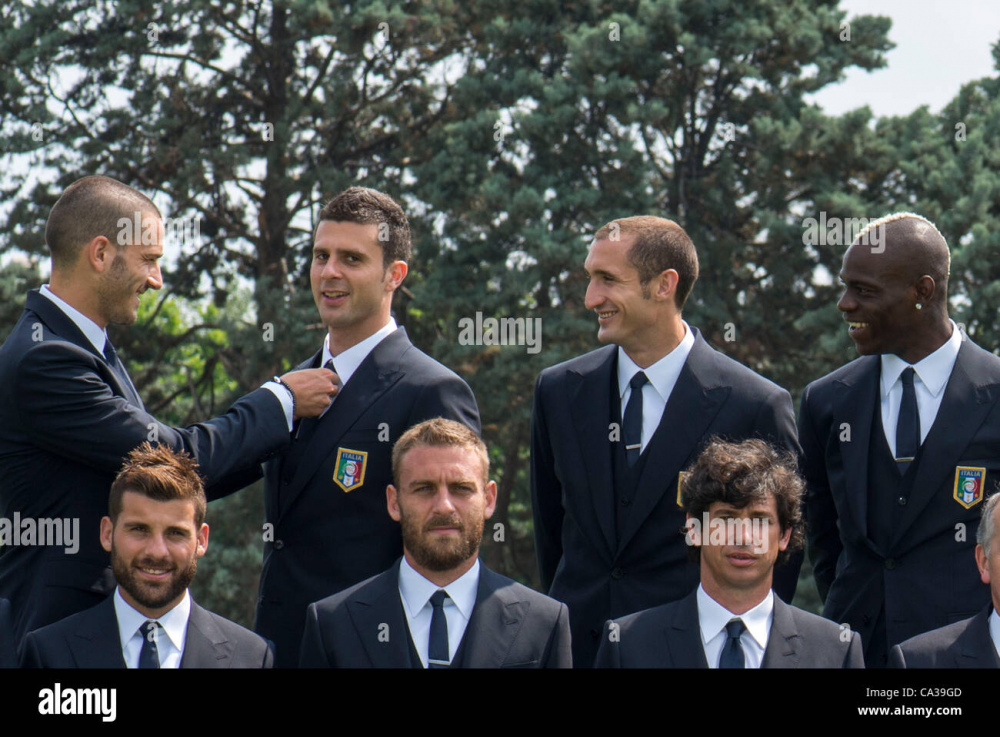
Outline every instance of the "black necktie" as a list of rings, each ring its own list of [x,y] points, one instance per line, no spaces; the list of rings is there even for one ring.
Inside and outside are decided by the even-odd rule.
[[[447,622],[442,606],[448,594],[443,590],[438,589],[431,597],[430,602],[433,608],[429,637],[428,658],[428,668],[447,668],[450,664]]]
[[[629,382],[631,389],[629,401],[625,410],[623,421],[623,432],[627,461],[630,468],[638,461],[641,453],[641,439],[643,406],[642,387],[649,381],[643,371],[638,371]]]
[[[746,628],[742,620],[737,618],[729,621],[726,626],[727,635],[727,639],[720,656],[719,665],[719,669],[728,668],[737,668],[741,669],[745,668],[745,658],[740,639]]]
[[[295,436],[297,442],[304,445],[310,439],[316,428],[320,419],[319,417],[308,417],[300,420]],[[323,367],[336,374],[333,360],[329,358]]]
[[[915,370],[911,367],[907,367],[901,374],[903,391],[896,431],[896,457],[897,469],[904,475],[916,454],[920,444],[920,427],[918,409],[914,385]]]
[[[133,403],[141,405],[138,394],[133,385],[110,339],[106,337],[103,354],[108,364],[119,378],[124,388],[133,395],[130,398]]]
[[[157,642],[159,623],[152,620],[148,620],[140,627],[143,637],[143,642],[139,657],[139,668],[142,669],[148,668],[159,669],[160,665],[157,646]]]

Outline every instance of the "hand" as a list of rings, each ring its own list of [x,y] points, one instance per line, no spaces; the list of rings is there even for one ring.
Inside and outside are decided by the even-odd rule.
[[[291,389],[295,396],[295,406],[294,419],[299,419],[305,417],[318,417],[331,403],[331,397],[339,391],[339,376],[325,368],[294,371],[284,374],[281,378]]]

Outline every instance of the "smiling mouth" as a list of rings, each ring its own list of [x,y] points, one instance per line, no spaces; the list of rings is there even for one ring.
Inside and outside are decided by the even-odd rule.
[[[608,320],[612,317],[617,314],[618,310],[609,310],[595,311],[598,317],[599,321],[604,321]]]
[[[869,324],[866,322],[848,321],[849,329],[850,332],[854,332],[868,327]]]

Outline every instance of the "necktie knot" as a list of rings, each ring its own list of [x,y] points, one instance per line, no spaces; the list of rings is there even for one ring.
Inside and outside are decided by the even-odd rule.
[[[738,669],[745,668],[745,658],[740,638],[746,629],[743,619],[735,618],[726,623],[727,639],[720,655],[719,668]]]
[[[639,390],[648,382],[648,378],[643,371],[637,371],[631,379],[629,383],[632,390],[635,391]]]
[[[445,590],[439,588],[430,598],[430,602],[433,608],[439,608],[443,607],[443,604],[448,595]]]
[[[726,626],[727,633],[729,637],[738,640],[746,630],[746,626],[742,619],[737,618],[728,622]]]
[[[332,358],[327,360],[323,367],[331,372],[336,373],[334,362]]]
[[[443,609],[444,600],[449,597],[445,590],[439,589],[430,598],[430,602],[433,607],[428,646],[428,668],[447,668],[450,664],[449,640],[446,616]]]
[[[915,373],[915,369],[911,366],[909,366],[903,371],[901,376],[904,387],[913,385]]]
[[[159,633],[160,626],[158,622],[154,620],[148,620],[141,625],[140,630],[143,637],[143,641],[139,657],[139,668],[150,669],[156,669],[160,668],[157,640]]]

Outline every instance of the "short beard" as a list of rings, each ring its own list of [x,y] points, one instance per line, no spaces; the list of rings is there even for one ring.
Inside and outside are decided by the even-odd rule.
[[[193,557],[186,569],[174,575],[166,589],[161,591],[150,591],[147,585],[139,581],[133,569],[125,565],[112,546],[111,559],[113,572],[119,586],[127,592],[136,602],[149,609],[159,609],[164,607],[180,596],[189,586],[193,580],[197,569],[197,559]],[[150,564],[155,562],[148,559],[136,561],[136,565],[142,564],[146,567],[156,568],[160,566]]]
[[[465,526],[460,519],[443,516],[434,517],[429,520],[425,530],[421,530],[416,522],[402,513],[400,521],[404,547],[421,567],[433,572],[442,572],[454,569],[477,554],[481,543],[485,520],[481,520],[470,528]],[[448,541],[448,547],[443,546],[444,540],[439,540],[437,547],[424,539],[426,529],[440,526],[459,526],[460,538],[455,541]]]

